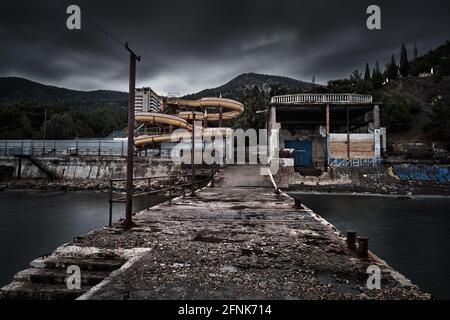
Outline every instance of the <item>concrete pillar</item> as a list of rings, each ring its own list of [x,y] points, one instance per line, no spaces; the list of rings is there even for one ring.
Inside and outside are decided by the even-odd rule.
[[[373,115],[374,129],[380,129],[380,110],[378,105],[374,105],[373,110]]]
[[[326,116],[326,138],[325,145],[326,143],[325,158],[325,172],[328,172],[329,162],[329,149],[330,143],[329,139],[330,133],[330,106],[328,103],[326,106],[325,114],[326,113],[325,118]]]
[[[330,106],[328,103],[326,106],[326,131],[327,139],[330,133]]]

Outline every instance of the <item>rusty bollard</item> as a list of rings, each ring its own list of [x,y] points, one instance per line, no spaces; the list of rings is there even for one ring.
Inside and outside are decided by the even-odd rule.
[[[355,250],[356,248],[356,232],[349,230],[347,232],[347,237],[346,241],[347,245],[347,248],[351,250]]]
[[[357,238],[358,240],[358,256],[361,258],[367,258],[368,256],[368,244],[369,238],[367,237],[361,237],[361,236]]]
[[[295,198],[295,202],[294,207],[297,209],[302,209],[302,203],[301,199]]]

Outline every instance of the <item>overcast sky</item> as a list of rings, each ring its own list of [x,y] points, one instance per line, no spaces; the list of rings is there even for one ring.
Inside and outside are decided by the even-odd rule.
[[[84,15],[100,24],[122,41],[127,41],[143,59],[138,65],[137,84],[153,87],[159,93],[175,92],[185,94],[220,85],[245,71],[281,75],[308,81],[314,76],[321,83],[340,77],[346,77],[356,68],[363,71],[366,61],[373,65],[378,58],[383,66],[393,52],[398,57],[402,42],[408,46],[411,56],[413,43],[417,41],[420,55],[450,38],[450,0],[405,1],[391,0],[387,1],[343,0],[336,1],[230,0],[178,0],[143,1],[73,0],[68,3],[79,5]],[[66,27],[66,7],[61,0],[0,0],[0,76],[19,76],[48,84],[82,90],[105,89],[128,90],[128,56],[120,45],[83,19],[81,31],[69,31]],[[366,27],[366,8],[371,4],[380,5],[382,12],[382,31],[369,31]]]

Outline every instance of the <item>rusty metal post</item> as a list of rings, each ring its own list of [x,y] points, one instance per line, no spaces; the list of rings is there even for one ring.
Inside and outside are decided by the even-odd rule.
[[[126,195],[126,205],[124,227],[133,227],[132,215],[133,189],[134,191],[133,180],[133,169],[134,147],[134,124],[135,120],[134,118],[135,114],[134,109],[136,74],[136,61],[140,61],[140,57],[139,57],[129,48],[127,42],[126,47],[130,54],[130,63],[129,86],[128,116],[128,134],[127,157],[127,172]]]
[[[210,187],[213,188],[215,187],[214,180],[215,171],[214,173],[213,171],[211,179],[211,183]]]
[[[195,195],[195,185],[194,187],[195,181],[195,117],[196,119],[195,110],[192,114],[192,133],[191,162],[191,196],[194,197]]]
[[[368,244],[369,238],[367,237],[361,237],[361,236],[357,238],[358,240],[358,256],[361,258],[367,258],[368,256]]]
[[[151,178],[148,178],[147,194],[147,209],[151,208],[150,207],[150,198],[151,182]]]
[[[355,248],[356,250],[356,232],[349,230],[347,232],[347,236],[346,241],[348,249],[354,250]]]
[[[298,209],[302,209],[302,203],[301,199],[295,198],[295,202],[294,207]]]
[[[350,144],[350,112],[348,104],[346,107],[346,122],[347,140],[347,159],[350,160],[350,151],[351,153]]]
[[[18,159],[18,163],[17,176],[17,180],[21,180],[22,163],[22,156],[19,156]]]
[[[169,203],[171,202],[172,192],[172,184],[173,182],[172,177],[169,177]]]
[[[113,182],[114,181],[110,180],[110,184],[109,201],[109,222],[108,226],[111,227],[112,227],[112,221],[113,197]]]
[[[325,140],[326,146],[326,153],[325,158],[326,156],[325,163],[325,172],[328,172],[329,163],[330,145],[330,105],[328,104],[327,103],[325,112],[326,124],[326,142]]]

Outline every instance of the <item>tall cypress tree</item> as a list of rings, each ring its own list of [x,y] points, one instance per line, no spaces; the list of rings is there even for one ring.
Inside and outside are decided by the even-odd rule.
[[[394,80],[398,78],[398,66],[397,66],[394,54],[392,54],[391,61],[387,68],[387,75],[389,80]]]
[[[411,74],[414,76],[418,76],[418,51],[417,44],[415,41],[414,45],[413,54],[414,54],[412,67],[411,68]]]
[[[384,81],[383,75],[381,72],[379,61],[377,60],[375,64],[375,67],[373,71],[372,80],[373,87],[376,89],[381,87]]]
[[[369,66],[368,62],[367,64],[366,62],[366,66],[364,80],[366,81],[370,81],[371,79],[370,71]]]
[[[407,77],[409,74],[409,64],[407,52],[406,48],[404,44],[403,43],[401,48],[400,65],[400,73],[403,77]]]

